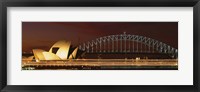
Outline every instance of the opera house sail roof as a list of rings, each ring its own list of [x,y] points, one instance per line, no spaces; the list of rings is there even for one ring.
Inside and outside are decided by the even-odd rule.
[[[39,62],[43,60],[63,60],[72,59],[76,58],[77,50],[78,52],[78,48],[77,46],[71,54],[70,55],[69,51],[71,43],[70,41],[61,40],[61,41],[56,42],[50,49],[49,51],[45,51],[41,49],[33,49],[33,52],[36,62]]]

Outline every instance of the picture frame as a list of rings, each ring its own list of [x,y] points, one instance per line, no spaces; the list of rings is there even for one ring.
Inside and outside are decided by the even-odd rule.
[[[199,13],[200,8],[200,4],[199,0],[172,0],[168,1],[160,0],[122,0],[114,0],[116,1],[108,0],[100,0],[96,1],[88,0],[81,1],[83,0],[44,0],[46,1],[36,0],[33,1],[29,0],[4,0],[0,2],[0,21],[1,35],[0,40],[1,38],[0,45],[0,66],[1,64],[0,73],[1,73],[0,78],[0,88],[2,92],[35,92],[33,91],[43,92],[47,91],[54,92],[58,92],[71,91],[75,92],[86,91],[114,91],[121,92],[119,91],[128,92],[132,91],[135,92],[172,92],[170,91],[177,92],[198,92],[199,90],[199,75],[200,77],[199,68],[199,48],[198,50],[199,44],[199,36],[200,34],[199,29],[199,25],[200,17],[199,19],[200,11]],[[193,85],[64,85],[66,86],[60,85],[7,85],[7,55],[7,38],[7,8],[10,7],[193,7],[193,55]]]

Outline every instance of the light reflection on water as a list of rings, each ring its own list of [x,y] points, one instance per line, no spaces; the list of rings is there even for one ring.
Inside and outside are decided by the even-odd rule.
[[[178,70],[178,60],[176,59],[142,59],[138,60],[134,59],[72,59],[70,60],[47,60],[38,62],[27,60],[23,60],[22,63],[22,70]]]

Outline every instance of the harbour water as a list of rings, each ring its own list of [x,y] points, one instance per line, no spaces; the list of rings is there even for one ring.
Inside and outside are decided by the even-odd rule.
[[[60,60],[48,60],[37,62],[33,61],[29,61],[23,60],[22,66],[22,70],[178,70],[178,60],[176,59],[139,59],[141,60],[133,59],[73,59],[71,60],[64,60],[66,61]]]

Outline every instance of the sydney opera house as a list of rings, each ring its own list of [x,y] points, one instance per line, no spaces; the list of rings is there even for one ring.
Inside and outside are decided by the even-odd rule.
[[[177,70],[178,68],[177,63],[178,65],[178,63],[177,59],[170,59],[160,58],[162,59],[157,58],[158,55],[152,56],[154,57],[156,56],[157,59],[151,58],[139,58],[144,54],[138,54],[128,53],[88,53],[82,50],[81,50],[77,47],[72,47],[70,41],[69,41],[62,40],[57,42],[47,51],[40,49],[32,49],[33,54],[28,56],[22,56],[22,70],[41,70],[45,69],[56,70],[62,69],[69,70],[114,70],[129,69],[127,70],[136,69],[159,69],[166,69]],[[143,55],[147,56],[147,53]],[[150,57],[151,54],[150,53],[148,57]]]
[[[48,60],[61,60],[74,59],[76,58],[77,50],[78,52],[78,47],[76,47],[76,48],[72,50],[72,48],[70,48],[71,42],[69,41],[62,40],[57,42],[49,49],[51,50],[47,51],[40,49],[35,49],[31,50],[33,51],[33,55],[35,56],[30,56],[27,58],[24,57],[23,59],[26,60],[36,60],[36,62],[38,62]],[[70,52],[72,53],[69,53]]]

